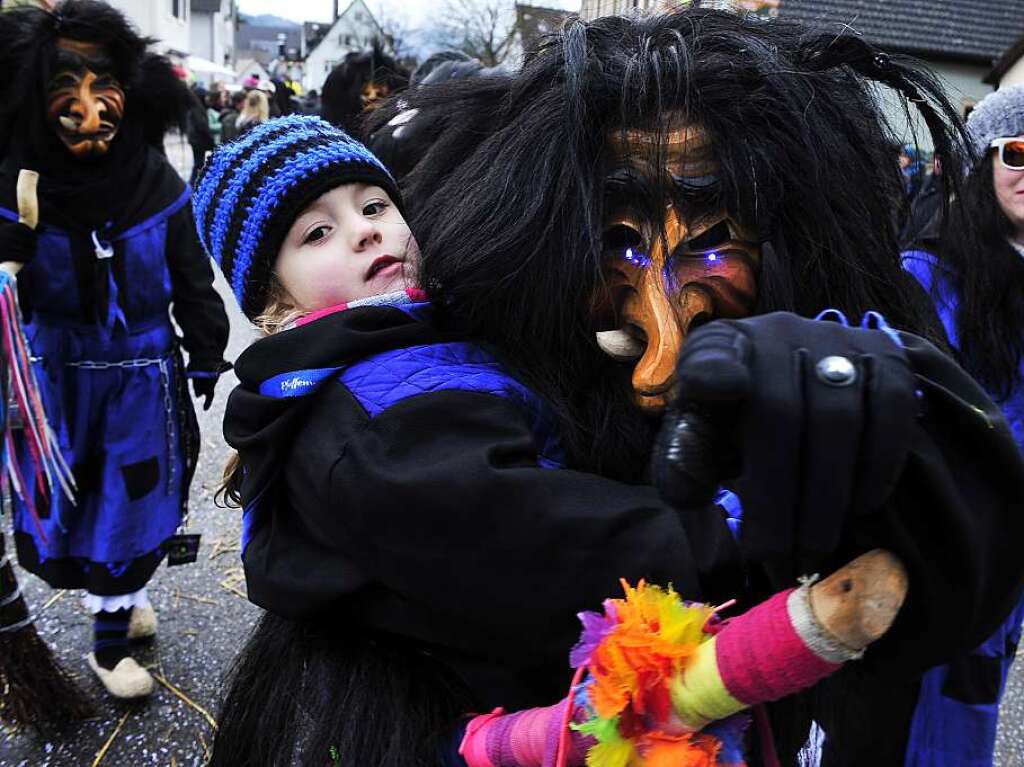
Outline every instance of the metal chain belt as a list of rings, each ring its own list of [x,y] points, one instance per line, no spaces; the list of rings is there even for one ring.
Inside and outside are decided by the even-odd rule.
[[[103,361],[85,360],[66,362],[64,366],[95,370],[102,370],[114,368],[139,368],[154,365],[160,365],[165,361],[161,358],[139,358],[119,361]]]
[[[171,357],[163,358],[140,358],[117,361],[107,361],[85,360],[66,362],[64,366],[88,370],[104,370],[117,368],[126,369],[140,368],[155,365],[159,367],[165,417],[165,431],[168,453],[168,467],[167,494],[172,493],[178,470],[175,434],[174,411],[170,388],[170,376],[169,367],[171,363]]]

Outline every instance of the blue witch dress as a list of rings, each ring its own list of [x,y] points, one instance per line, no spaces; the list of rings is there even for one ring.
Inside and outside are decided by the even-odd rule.
[[[44,499],[25,465],[22,470],[27,492],[37,499],[38,524],[21,500],[14,498],[14,529],[20,564],[58,588],[82,588],[104,597],[130,593],[144,586],[163,557],[165,541],[176,533],[184,512],[198,448],[198,430],[185,383],[187,375],[216,376],[227,366],[222,361],[228,326],[222,302],[212,288],[213,271],[195,239],[189,203],[190,191],[167,165],[152,204],[142,206],[141,218],[117,229],[72,233],[42,222],[35,256],[18,277],[26,316],[25,329],[48,419],[78,486],[74,504],[58,491]],[[172,306],[191,359],[186,373],[169,310]],[[13,211],[0,207],[0,216],[17,219]]]

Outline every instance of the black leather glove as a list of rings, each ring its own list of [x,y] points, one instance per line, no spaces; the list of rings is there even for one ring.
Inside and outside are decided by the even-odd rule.
[[[196,377],[192,379],[192,384],[194,395],[198,398],[205,398],[203,405],[203,410],[206,411],[210,409],[214,397],[215,389],[219,377]]]
[[[205,398],[203,404],[203,410],[207,412],[211,408],[217,382],[221,374],[232,368],[231,364],[221,360],[214,362],[190,362],[187,369],[187,375],[192,381],[193,394],[198,398]]]
[[[738,320],[721,320],[696,329],[688,338],[679,358],[678,397],[666,416],[654,458],[655,481],[666,499],[680,509],[705,505],[722,483],[734,490],[743,502],[741,545],[748,560],[778,564],[807,573],[835,550],[849,518],[877,510],[890,494],[910,448],[918,407],[915,379],[906,355],[892,332],[848,327],[840,323],[805,319],[785,312]]]
[[[0,261],[11,261],[26,264],[34,258],[36,252],[38,235],[35,230],[20,222],[9,221],[5,219],[0,219]]]

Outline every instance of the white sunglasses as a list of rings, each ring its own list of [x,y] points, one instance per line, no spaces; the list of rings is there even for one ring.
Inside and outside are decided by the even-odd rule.
[[[989,147],[998,149],[999,159],[1004,168],[1015,171],[1024,171],[1024,139],[1016,137],[1010,138],[999,138],[992,141]]]

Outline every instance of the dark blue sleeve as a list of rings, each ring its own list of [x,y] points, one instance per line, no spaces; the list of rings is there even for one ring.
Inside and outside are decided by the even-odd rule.
[[[223,301],[213,286],[214,274],[210,258],[202,250],[196,234],[191,205],[186,205],[168,220],[167,260],[172,282],[172,313],[183,334],[182,344],[189,356],[189,374],[202,373],[218,375],[229,367],[223,358],[229,335],[229,323]]]

